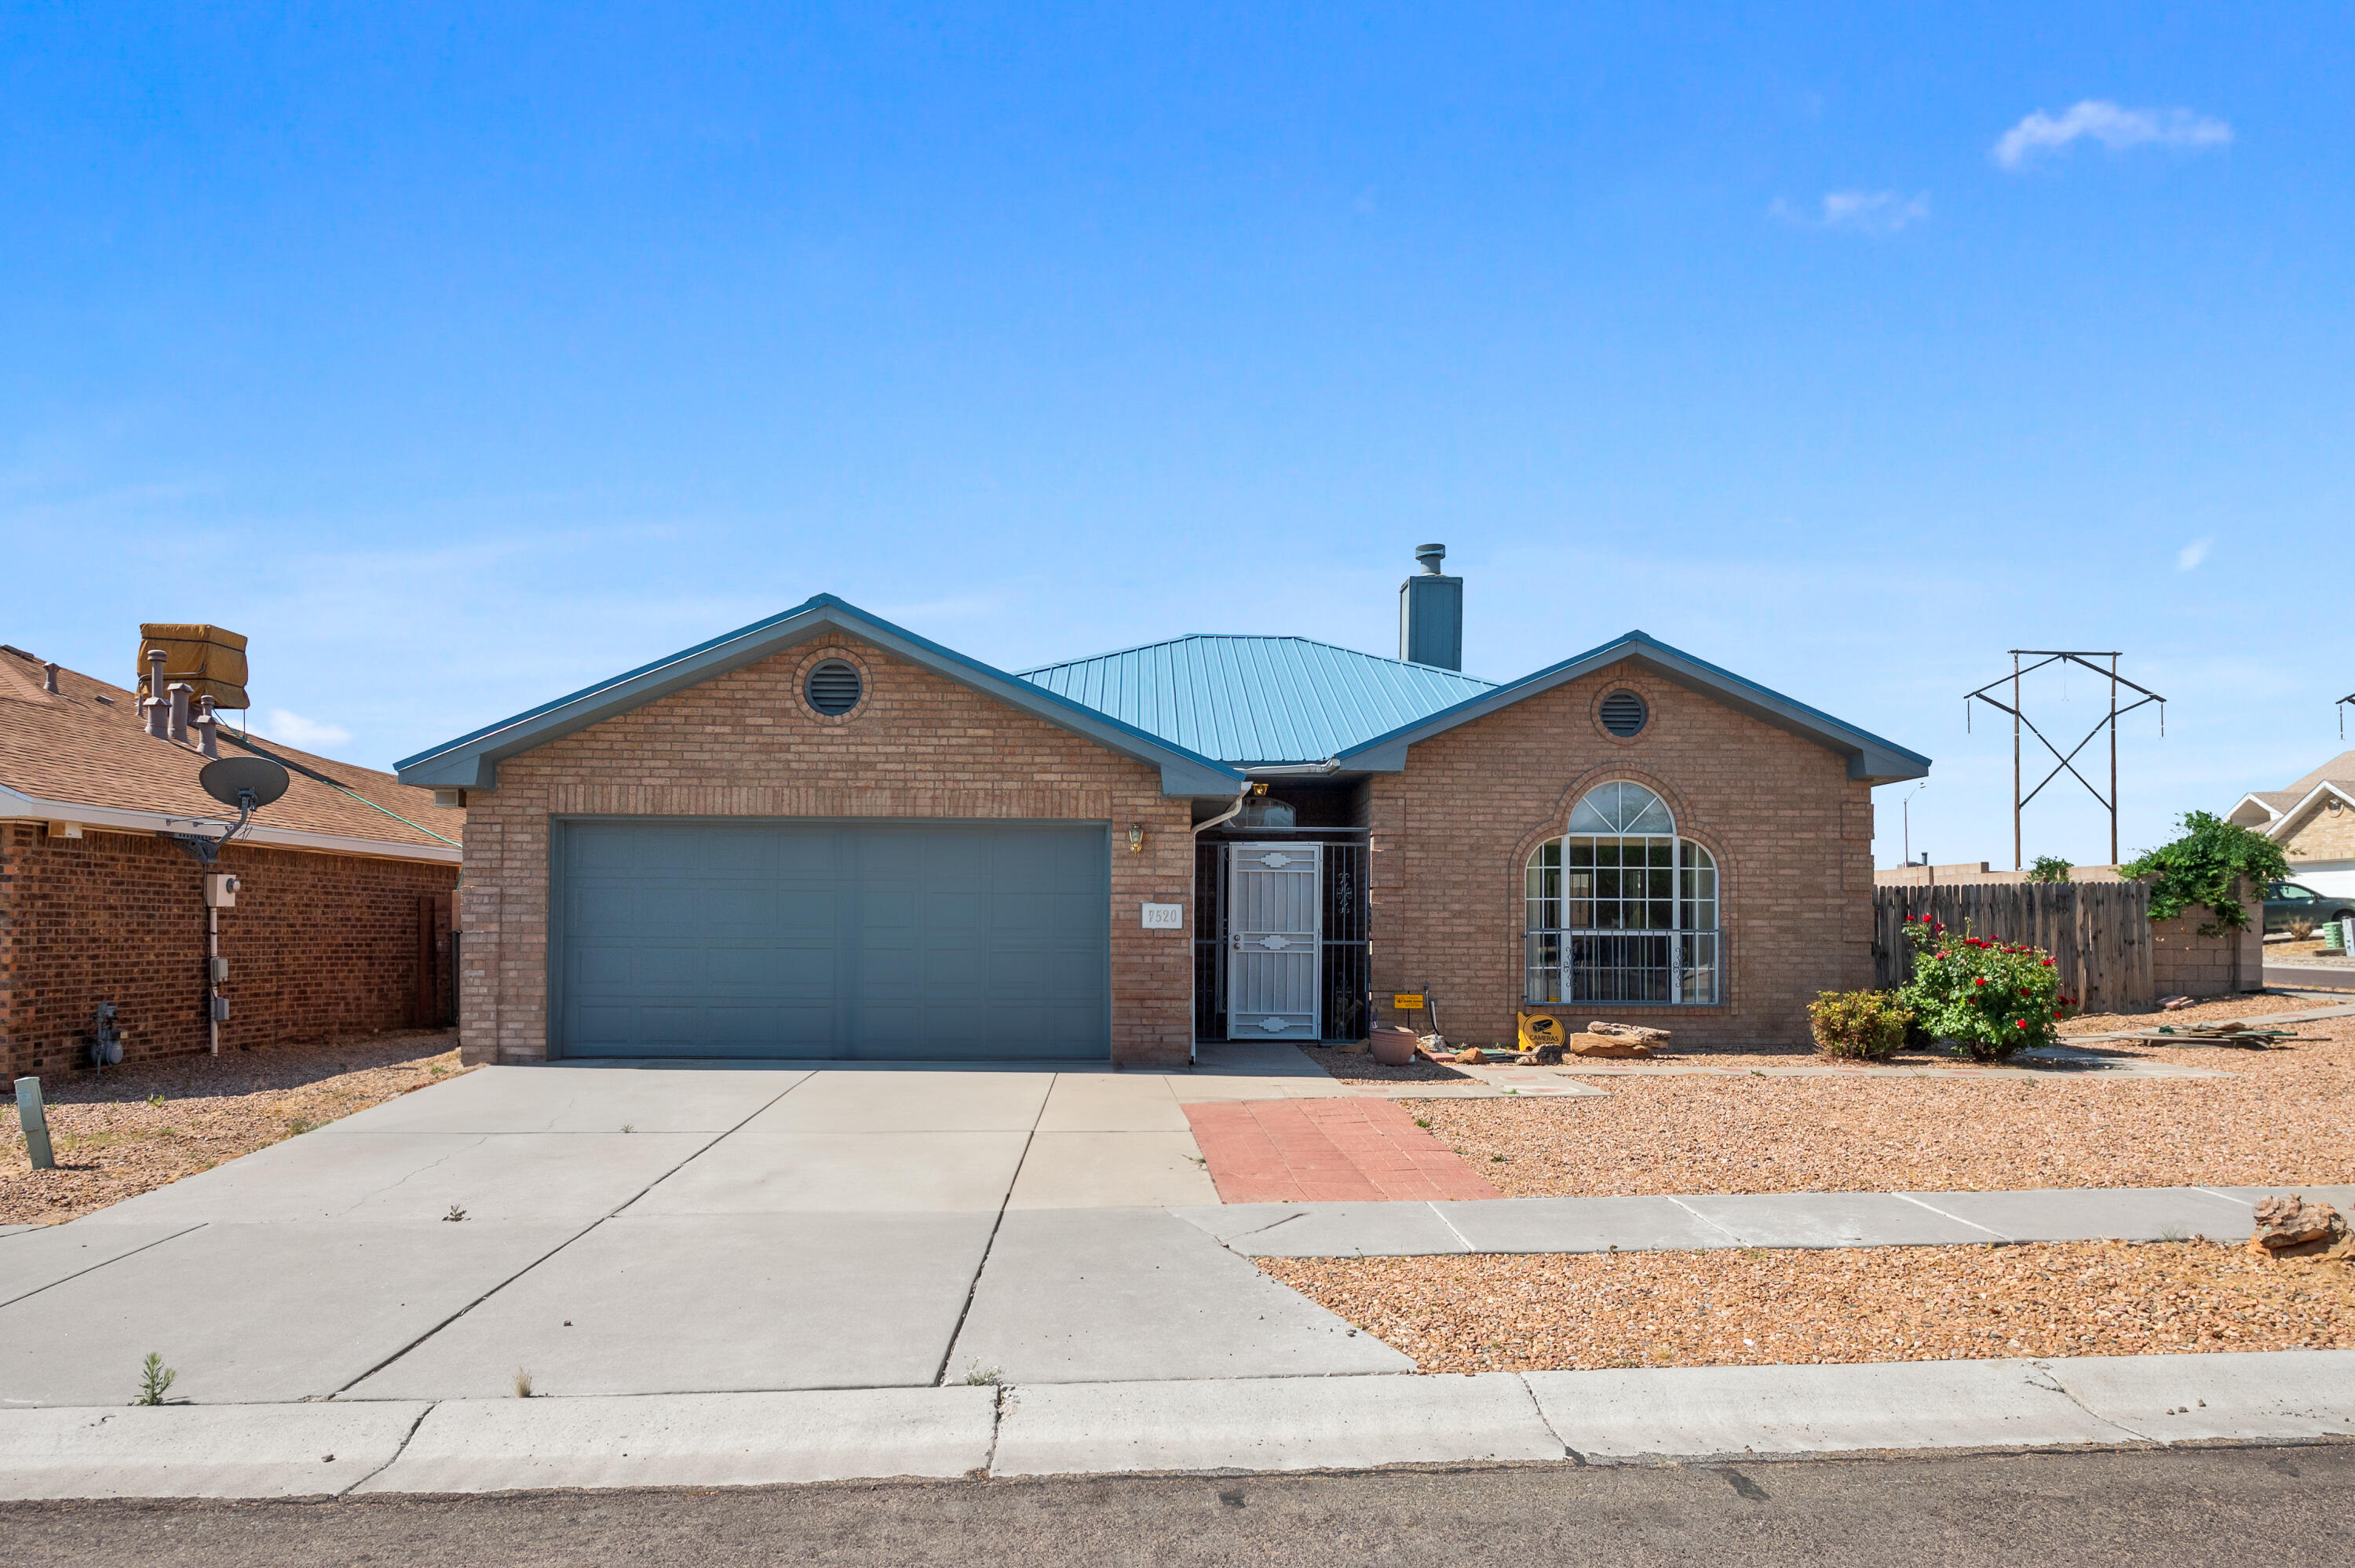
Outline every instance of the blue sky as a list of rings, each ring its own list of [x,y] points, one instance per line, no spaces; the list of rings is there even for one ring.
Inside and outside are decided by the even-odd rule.
[[[1393,653],[1396,591],[1419,541],[1444,539],[1467,583],[1467,668],[1508,678],[1636,627],[1934,757],[1912,840],[1941,859],[2009,860],[2008,732],[1965,733],[1960,694],[2007,669],[2011,646],[2122,648],[2125,673],[2170,697],[2165,740],[2146,713],[2126,726],[2126,847],[2158,842],[2174,813],[2283,784],[2339,749],[2331,701],[2355,688],[2349,615],[2355,161],[2347,111],[2355,19],[2339,6],[1599,7],[0,7],[0,536],[12,583],[0,640],[127,681],[140,620],[212,620],[251,636],[257,726],[375,765],[826,589],[1007,668],[1196,630],[1291,632]],[[2106,859],[2103,820],[2066,797],[2031,807],[2027,852]],[[2051,687],[2055,727],[2094,721],[2094,683]],[[1897,791],[1884,789],[1880,862],[1898,858]]]

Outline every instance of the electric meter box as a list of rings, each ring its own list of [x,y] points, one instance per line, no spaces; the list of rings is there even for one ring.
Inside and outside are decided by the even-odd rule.
[[[208,908],[235,908],[241,881],[237,875],[229,874],[209,874],[205,878],[205,901]]]

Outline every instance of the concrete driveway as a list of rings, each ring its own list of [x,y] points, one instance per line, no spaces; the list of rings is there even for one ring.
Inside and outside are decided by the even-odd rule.
[[[0,1237],[0,1404],[108,1405],[128,1401],[150,1350],[180,1372],[171,1393],[198,1403],[506,1396],[523,1371],[539,1394],[596,1394],[928,1385],[993,1372],[1019,1383],[1412,1371],[1408,1360],[1271,1280],[1170,1210],[1218,1202],[1178,1100],[1347,1094],[1290,1051],[1181,1075],[1037,1070],[490,1067],[410,1095],[66,1225]]]

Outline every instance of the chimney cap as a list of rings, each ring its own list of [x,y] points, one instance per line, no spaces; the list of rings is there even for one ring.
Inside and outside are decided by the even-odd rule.
[[[1441,575],[1443,563],[1446,553],[1445,545],[1437,543],[1430,543],[1418,546],[1415,550],[1415,556],[1426,573],[1432,575]]]

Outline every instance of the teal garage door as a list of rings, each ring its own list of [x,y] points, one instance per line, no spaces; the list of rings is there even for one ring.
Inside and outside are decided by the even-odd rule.
[[[1051,823],[642,821],[559,821],[552,849],[554,1045],[566,1057],[1040,1058],[1104,1060],[1110,1055],[1109,842],[1105,827]]]

